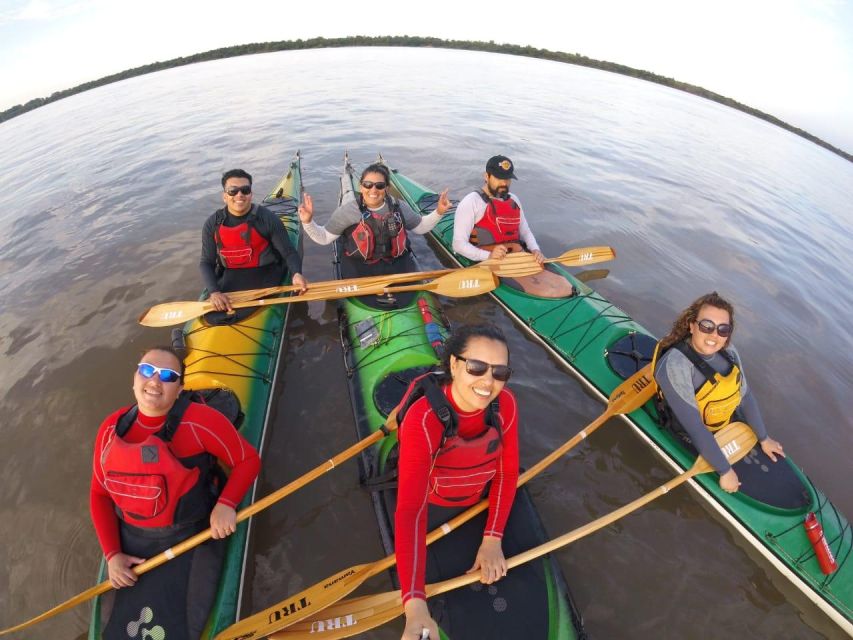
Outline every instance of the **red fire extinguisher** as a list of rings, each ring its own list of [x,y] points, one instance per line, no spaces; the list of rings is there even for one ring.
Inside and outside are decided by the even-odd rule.
[[[823,528],[813,512],[809,512],[805,518],[804,525],[808,538],[813,548],[821,570],[824,574],[828,575],[837,570],[837,563],[826,539],[824,535]]]

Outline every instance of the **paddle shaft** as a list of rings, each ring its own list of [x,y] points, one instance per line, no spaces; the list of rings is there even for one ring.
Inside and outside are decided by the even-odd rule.
[[[712,470],[705,465],[700,470],[698,461],[691,469],[679,475],[641,497],[622,507],[585,525],[577,528],[559,537],[513,557],[507,560],[507,568],[511,569],[547,554],[599,530],[628,515],[668,492],[697,475]],[[460,576],[426,587],[427,598],[478,581],[480,577],[477,573]]]
[[[378,430],[283,487],[250,505],[238,513],[236,517],[237,522],[243,521],[275,503],[359,453],[396,429],[396,420],[388,420],[384,431]],[[27,628],[110,590],[112,586],[108,579],[51,609],[23,623],[0,631],[0,636]],[[208,528],[134,567],[133,571],[139,576],[190,550],[211,538],[212,530]]]
[[[216,640],[235,640],[250,632],[257,636],[263,636],[285,628],[312,615],[312,611],[319,611],[349,594],[368,579],[393,566],[396,562],[396,554],[391,554],[373,563],[351,567],[273,606],[244,618],[216,636]],[[615,415],[638,409],[652,397],[656,389],[650,364],[619,385],[610,396],[607,409],[591,423],[532,467],[519,476],[517,486],[521,486],[543,471]],[[428,534],[425,541],[428,545],[445,536],[485,510],[489,503],[485,498]]]

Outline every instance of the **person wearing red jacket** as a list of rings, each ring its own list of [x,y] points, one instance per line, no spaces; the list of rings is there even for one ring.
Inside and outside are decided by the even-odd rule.
[[[431,638],[439,638],[438,626],[429,613],[425,597],[427,511],[472,506],[488,493],[489,510],[481,544],[469,571],[479,571],[482,583],[491,584],[507,574],[507,565],[502,549],[501,540],[515,495],[519,469],[517,401],[505,385],[511,374],[508,347],[504,336],[495,326],[471,325],[456,330],[446,344],[440,375],[436,381],[433,374],[414,380],[399,408],[403,411],[399,431],[398,491],[395,518],[395,547],[406,620],[403,638],[420,637],[425,628]],[[440,417],[442,410],[436,404],[450,406],[451,424]],[[424,395],[412,401],[424,389]]]
[[[105,616],[104,638],[120,637],[128,623],[139,619],[141,606],[152,608],[155,623],[175,637],[198,637],[205,623],[216,591],[223,548],[222,539],[236,531],[236,508],[260,471],[259,455],[224,415],[212,408],[190,400],[183,392],[183,361],[171,347],[158,347],[145,351],[132,379],[136,405],[115,411],[102,422],[95,441],[90,500],[91,518],[106,561],[110,583],[117,589],[110,616]],[[213,540],[139,577],[134,573],[133,566],[210,526]],[[231,470],[226,481],[217,460]]]

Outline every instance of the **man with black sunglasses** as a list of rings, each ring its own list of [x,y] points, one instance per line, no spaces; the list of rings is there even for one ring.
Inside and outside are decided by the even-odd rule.
[[[293,284],[301,287],[303,291],[307,289],[307,282],[303,276],[301,258],[291,243],[282,222],[268,209],[252,203],[252,176],[240,168],[225,172],[221,178],[224,206],[208,218],[203,229],[200,268],[204,283],[210,294],[209,300],[217,311],[232,311],[227,292],[280,285],[289,270]]]
[[[325,245],[339,240],[338,254],[341,260],[341,271],[344,278],[416,271],[409,246],[407,233],[426,234],[433,228],[440,218],[451,206],[446,190],[441,194],[435,211],[423,217],[412,211],[408,205],[391,197],[386,191],[390,181],[387,166],[377,163],[369,166],[361,173],[360,192],[352,199],[344,201],[332,214],[324,227],[313,221],[313,201],[310,195],[305,194],[303,203],[299,208],[299,216],[306,234],[317,243]]]

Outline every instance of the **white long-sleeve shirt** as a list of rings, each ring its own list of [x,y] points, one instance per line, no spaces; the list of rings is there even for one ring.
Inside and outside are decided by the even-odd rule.
[[[324,226],[319,225],[313,220],[307,224],[303,223],[303,228],[308,236],[314,241],[322,245],[330,244],[340,237],[347,228],[358,223],[363,216],[356,200],[347,200],[338,207],[332,215],[328,223]],[[400,209],[405,228],[415,234],[426,234],[432,229],[441,217],[436,210],[423,217],[413,212],[405,202],[399,202]],[[387,213],[388,207],[387,203],[383,203],[379,208],[371,211],[381,215]]]
[[[455,215],[454,224],[452,247],[455,252],[475,262],[484,261],[491,253],[470,243],[470,236],[475,224],[481,220],[486,212],[487,206],[478,192],[471,192],[463,198],[457,207]],[[540,251],[539,247],[528,225],[519,198],[510,192],[509,196],[518,204],[520,211],[520,218],[519,237],[529,251]]]

